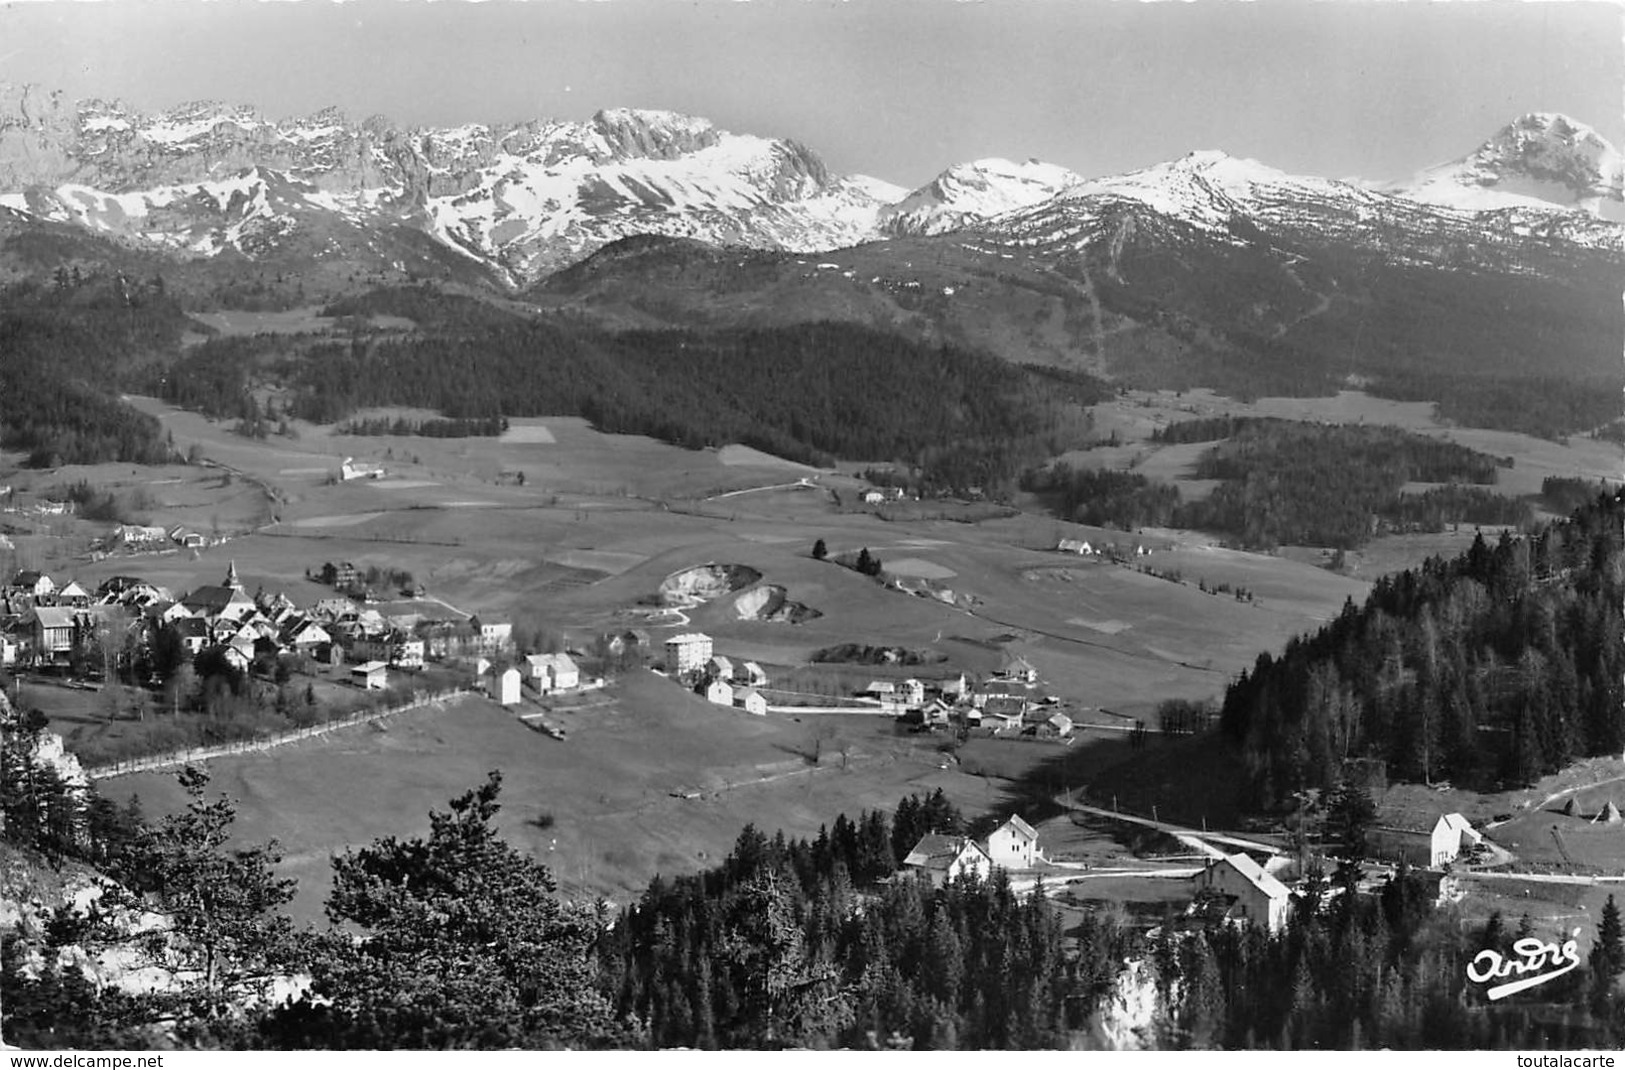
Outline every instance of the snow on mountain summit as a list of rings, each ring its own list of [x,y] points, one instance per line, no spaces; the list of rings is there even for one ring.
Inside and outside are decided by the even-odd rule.
[[[1079,176],[1065,168],[1032,160],[1020,164],[1003,158],[987,158],[951,166],[930,183],[881,212],[880,227],[893,234],[938,234],[1046,201],[1081,181]]]
[[[1470,211],[1555,206],[1601,215],[1603,202],[1625,200],[1625,166],[1620,151],[1589,126],[1557,113],[1531,113],[1509,124],[1466,157],[1428,169],[1409,180],[1389,187],[1390,192],[1421,202]]]

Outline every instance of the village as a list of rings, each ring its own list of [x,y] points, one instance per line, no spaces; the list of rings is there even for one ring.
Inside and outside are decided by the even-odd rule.
[[[385,691],[399,678],[439,669],[445,681],[486,695],[504,710],[605,688],[604,676],[587,677],[570,651],[527,652],[517,647],[512,621],[496,614],[422,613],[424,589],[409,582],[398,593],[416,597],[419,611],[385,613],[368,602],[378,580],[403,580],[331,561],[311,574],[335,593],[301,608],[282,594],[247,593],[232,562],[220,583],[199,585],[179,595],[133,576],[114,576],[90,591],[73,579],[60,583],[39,570],[19,570],[0,591],[0,668],[93,690],[120,675],[159,689],[184,661],[285,682],[292,671],[330,670],[359,692]],[[984,836],[927,832],[908,853],[901,867],[940,886],[963,876],[987,881],[1000,869],[1018,896],[1044,887],[1075,903],[1089,902],[1091,886],[1104,879],[1123,897],[1124,881],[1156,889],[1127,897],[1179,906],[1179,925],[1256,924],[1273,933],[1283,930],[1296,904],[1317,904],[1341,890],[1325,878],[1346,859],[1278,834],[1243,839],[1075,802],[1069,791],[1047,822],[1156,835],[1179,851],[1142,861],[1124,852],[1105,865],[1058,845],[1047,855],[1034,824],[1012,813]],[[631,629],[600,637],[592,653],[574,652],[590,664],[645,668],[716,707],[756,716],[859,712],[895,720],[901,732],[941,732],[960,742],[972,738],[1070,743],[1078,731],[1104,725],[1076,725],[1027,659],[1009,656],[997,670],[976,679],[960,671],[935,678],[874,679],[838,706],[770,704],[770,676],[758,661],[721,654],[711,636],[693,630],[664,639],[659,656],[647,631]],[[1366,835],[1371,862],[1355,868],[1354,887],[1373,890],[1401,864],[1423,879],[1441,904],[1466,895],[1456,876],[1514,860],[1459,813],[1442,813],[1395,827],[1374,816]],[[518,710],[519,717],[562,740],[566,737],[540,713]],[[1588,822],[1620,825],[1620,810],[1611,800]],[[1563,814],[1578,816],[1571,796]]]

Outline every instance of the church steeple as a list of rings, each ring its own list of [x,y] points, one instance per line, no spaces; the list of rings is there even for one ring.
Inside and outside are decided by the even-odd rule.
[[[226,586],[234,590],[241,591],[242,585],[237,574],[234,559],[229,566],[226,578]]]

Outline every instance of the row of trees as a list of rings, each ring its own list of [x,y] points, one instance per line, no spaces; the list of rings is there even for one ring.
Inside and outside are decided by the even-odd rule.
[[[1625,745],[1625,530],[1625,502],[1615,493],[1526,538],[1503,534],[1493,548],[1480,534],[1467,552],[1451,560],[1431,558],[1420,567],[1380,579],[1362,608],[1349,602],[1337,618],[1311,636],[1293,640],[1278,658],[1266,653],[1226,691],[1220,722],[1240,747],[1256,804],[1271,807],[1297,789],[1333,785],[1348,759],[1385,758],[1391,773],[1410,780],[1450,777],[1457,784],[1527,783],[1582,756],[1619,752]]]

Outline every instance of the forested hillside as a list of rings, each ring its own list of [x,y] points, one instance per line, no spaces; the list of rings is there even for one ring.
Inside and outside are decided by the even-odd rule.
[[[998,493],[1012,488],[1019,469],[1082,438],[1087,420],[1079,407],[1108,396],[1108,388],[1085,375],[1020,368],[984,354],[908,341],[898,335],[854,325],[827,323],[755,330],[604,332],[557,320],[524,319],[426,298],[419,304],[420,331],[355,333],[347,343],[325,340],[292,357],[286,340],[268,337],[210,340],[150,379],[152,388],[170,400],[218,416],[260,420],[253,384],[277,380],[293,389],[292,415],[319,423],[340,423],[362,407],[396,405],[435,409],[472,430],[509,416],[581,415],[605,432],[645,434],[691,449],[739,442],[806,463],[828,465],[836,458],[899,461],[921,469],[926,489]],[[343,307],[358,312],[403,311],[390,291]]]
[[[1057,514],[1076,522],[1121,527],[1172,526],[1217,532],[1248,548],[1270,549],[1283,544],[1354,547],[1385,531],[1441,531],[1447,523],[1526,525],[1533,519],[1528,503],[1491,491],[1499,467],[1509,463],[1456,444],[1386,426],[1322,424],[1261,417],[1233,416],[1181,421],[1158,431],[1152,441],[1165,444],[1216,442],[1196,461],[1193,477],[1221,481],[1205,500],[1183,501],[1176,486],[1152,481],[1139,473],[1056,464],[1023,472],[1022,488],[1044,496]],[[1443,484],[1420,492],[1404,492],[1413,481]]]
[[[161,282],[136,282],[119,275],[87,276],[61,269],[49,285],[22,283],[4,289],[0,303],[0,447],[28,452],[28,463],[35,468],[114,461],[161,464],[171,452],[156,420],[118,402],[116,391],[128,370],[176,348],[186,321],[178,306],[163,292]]]
[[[778,1047],[1052,1048],[1066,1045],[1087,1023],[1118,972],[1131,937],[1104,917],[1090,915],[1070,934],[1063,933],[1059,912],[1040,894],[1018,901],[1000,871],[991,882],[957,882],[938,889],[897,869],[924,831],[957,831],[963,823],[939,793],[927,799],[905,798],[892,818],[878,810],[838,820],[811,841],[771,838],[748,826],[721,867],[697,876],[654,881],[601,945],[605,983],[621,1011],[646,1020],[654,1045],[733,1048]]]
[[[1480,535],[1468,552],[1452,560],[1439,559],[1379,580],[1363,608],[1348,603],[1341,615],[1314,635],[1292,641],[1279,657],[1265,654],[1227,690],[1221,717],[1224,731],[1242,747],[1255,803],[1272,807],[1298,788],[1332,786],[1348,758],[1384,758],[1390,777],[1416,780],[1449,778],[1458,785],[1525,784],[1582,756],[1619,752],[1625,744],[1625,500],[1618,493],[1600,497],[1568,518],[1525,537],[1502,536],[1493,546]]]

